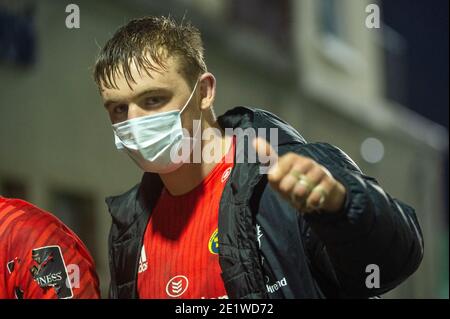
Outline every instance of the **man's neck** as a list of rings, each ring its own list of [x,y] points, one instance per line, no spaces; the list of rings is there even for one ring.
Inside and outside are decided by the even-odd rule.
[[[164,185],[171,195],[177,196],[188,193],[201,183],[204,179],[214,168],[218,163],[217,161],[205,162],[202,155],[202,159],[200,163],[194,163],[193,161],[183,164],[180,168],[173,172],[166,174],[159,174]],[[232,136],[226,136],[217,124],[213,126],[209,126],[205,123],[207,127],[217,128],[222,134],[215,134],[213,138],[207,141],[201,141],[201,155],[203,152],[204,148],[211,143],[215,143],[215,145],[221,145],[220,150],[220,156],[215,156],[216,159],[221,159],[228,153],[232,140]],[[206,127],[202,128],[206,130]]]

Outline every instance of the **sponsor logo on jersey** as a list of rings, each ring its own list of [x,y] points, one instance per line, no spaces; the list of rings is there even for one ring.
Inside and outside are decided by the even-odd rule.
[[[229,177],[231,173],[232,169],[232,167],[230,167],[226,169],[223,174],[221,178],[221,182],[223,183],[228,180]]]
[[[14,288],[15,298],[18,299],[23,299],[24,292],[23,291],[20,287],[16,287]]]
[[[9,274],[10,274],[14,271],[15,267],[16,262],[17,263],[20,263],[20,261],[17,257],[7,263],[7,269]]]
[[[257,238],[258,246],[261,251],[261,238],[263,237],[263,233],[259,224],[256,224]],[[265,260],[263,255],[262,254],[260,255],[261,265],[264,265]]]
[[[175,298],[179,297],[184,294],[187,290],[189,285],[189,282],[187,277],[182,275],[177,275],[169,280],[166,286],[166,292],[168,296]]]
[[[229,299],[228,295],[225,295],[221,296],[216,297],[218,298],[213,297],[209,298],[205,297],[200,297],[200,299]]]
[[[35,263],[30,270],[35,281],[41,288],[46,289],[53,288],[55,291],[59,299],[67,299],[73,297],[72,287],[68,275],[67,270],[60,247],[56,245],[54,246],[48,246],[32,249],[32,257]]]
[[[148,268],[148,264],[145,250],[145,246],[143,244],[141,251],[141,255],[139,260],[139,264],[138,273],[140,273],[145,272]]]
[[[268,284],[266,284],[266,286],[268,293],[273,293],[277,291],[282,287],[287,286],[287,281],[285,277],[281,278],[283,279],[277,281],[277,282],[272,285]]]
[[[216,229],[211,236],[209,240],[208,245],[209,251],[213,254],[218,254],[218,245],[219,247],[218,238],[218,229]]]
[[[256,224],[257,236],[257,238],[259,249],[261,249],[261,238],[263,235],[263,231],[262,233],[261,226],[258,224]]]

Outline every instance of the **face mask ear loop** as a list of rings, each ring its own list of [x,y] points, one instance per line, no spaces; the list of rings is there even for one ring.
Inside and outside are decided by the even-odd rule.
[[[198,136],[199,131],[201,131],[202,123],[201,124],[202,116],[203,112],[201,111],[200,113],[199,124],[195,132],[193,132],[193,139],[197,139],[197,134]]]
[[[196,90],[196,88],[199,82],[199,81],[198,79],[192,91],[190,96],[187,101],[183,107],[180,111],[180,115],[182,113],[189,103],[193,96]]]

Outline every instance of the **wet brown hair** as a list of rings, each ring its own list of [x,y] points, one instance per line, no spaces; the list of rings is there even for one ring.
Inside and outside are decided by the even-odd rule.
[[[99,87],[103,86],[107,88],[117,88],[116,80],[117,76],[123,75],[131,88],[131,83],[137,83],[131,74],[130,66],[133,62],[137,67],[139,73],[145,72],[150,76],[149,71],[161,72],[166,69],[167,58],[174,57],[179,61],[180,71],[190,86],[194,85],[199,75],[207,71],[204,59],[204,50],[200,31],[184,18],[178,23],[170,16],[151,16],[132,20],[117,30],[113,36],[100,51],[94,67],[94,79]]]

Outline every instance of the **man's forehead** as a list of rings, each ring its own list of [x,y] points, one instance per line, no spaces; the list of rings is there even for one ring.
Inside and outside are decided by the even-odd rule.
[[[131,95],[138,94],[141,90],[162,89],[174,89],[178,86],[183,84],[184,80],[181,74],[178,70],[178,60],[170,57],[165,61],[165,67],[159,67],[154,70],[137,65],[134,62],[130,63],[129,68],[132,79],[128,79],[124,74],[122,66],[119,69],[115,76],[115,87],[111,88],[107,88],[103,84],[100,89],[103,98],[115,97],[116,99],[121,98],[125,98]]]

